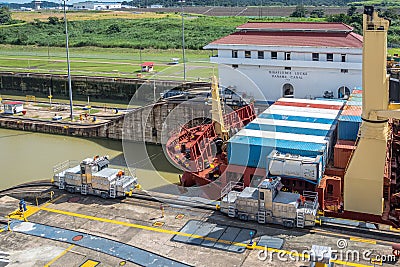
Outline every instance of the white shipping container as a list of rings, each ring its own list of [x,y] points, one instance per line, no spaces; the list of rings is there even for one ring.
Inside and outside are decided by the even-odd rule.
[[[282,154],[275,150],[268,156],[269,163],[268,170],[271,175],[280,176],[294,177],[307,179],[316,181],[322,178],[322,170],[323,168],[322,163],[323,159],[322,156],[318,156],[315,158],[298,156],[294,155]]]
[[[328,141],[327,141],[325,136],[320,136],[308,135],[300,134],[288,133],[278,132],[264,131],[249,129],[243,129],[237,133],[236,136],[258,137],[261,138],[269,139],[284,140],[302,142],[316,143],[323,144],[328,144]]]
[[[332,128],[332,124],[313,123],[309,122],[290,121],[286,120],[279,120],[260,118],[256,118],[250,123],[258,124],[262,124],[280,126],[292,127],[301,128],[316,129],[325,130],[329,130]]]
[[[289,110],[287,109],[271,108],[276,106],[271,106],[270,108],[266,110],[263,114],[276,114],[280,115],[293,116],[308,117],[315,118],[332,119],[336,119],[338,115],[337,113],[331,113],[333,114],[327,113],[313,112],[311,113],[307,110],[303,110],[306,108],[298,107],[297,109],[293,109]],[[280,106],[283,107],[285,106]]]

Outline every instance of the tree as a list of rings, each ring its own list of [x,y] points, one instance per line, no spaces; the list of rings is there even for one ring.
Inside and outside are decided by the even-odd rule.
[[[308,12],[303,5],[297,5],[295,11],[289,16],[294,17],[305,17]]]
[[[4,6],[0,8],[0,24],[5,24],[10,23],[12,19],[11,17],[11,13],[8,7],[4,7]]]
[[[50,16],[49,18],[48,16],[48,20],[49,24],[56,25],[59,23],[59,18],[54,16]]]
[[[108,34],[112,34],[121,32],[121,30],[118,24],[112,24],[107,28],[106,33]]]
[[[351,6],[350,6],[347,12],[347,15],[351,17],[352,16],[356,13],[357,7],[353,5]]]
[[[324,17],[324,10],[322,9],[314,9],[316,10],[312,10],[310,14],[310,17],[315,18],[320,18]]]

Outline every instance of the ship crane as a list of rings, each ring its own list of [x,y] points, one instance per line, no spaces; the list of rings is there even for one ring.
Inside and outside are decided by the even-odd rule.
[[[387,190],[387,186],[384,182],[384,175],[387,168],[387,151],[390,140],[390,134],[389,119],[400,119],[400,109],[392,110],[389,104],[389,76],[387,73],[386,59],[387,55],[387,33],[389,26],[389,21],[383,18],[380,18],[372,6],[366,6],[364,11],[363,20],[363,62],[362,123],[359,132],[359,137],[357,147],[351,159],[346,171],[344,178],[344,207],[345,211],[354,213],[358,215],[369,214],[380,216],[384,215],[384,210],[388,210],[390,198],[384,195],[384,191]]]
[[[217,76],[212,76],[211,92],[212,100],[212,120],[215,121],[215,130],[217,135],[225,141],[227,141],[229,138],[228,130],[226,129],[223,116],[220,97],[219,92],[218,81],[216,77]]]

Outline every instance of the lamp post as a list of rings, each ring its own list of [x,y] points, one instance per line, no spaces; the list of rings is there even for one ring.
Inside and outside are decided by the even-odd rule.
[[[185,45],[184,28],[184,14],[183,3],[185,2],[184,0],[180,0],[181,7],[182,25],[182,47],[183,65],[184,70],[183,68],[184,81],[186,81],[186,67],[185,50]]]
[[[68,82],[69,93],[70,107],[70,116],[71,122],[73,119],[73,112],[72,93],[72,87],[70,70],[70,66],[69,49],[68,30],[67,24],[66,9],[66,1],[68,0],[63,0],[64,21],[65,26],[66,42],[66,48],[67,64]]]

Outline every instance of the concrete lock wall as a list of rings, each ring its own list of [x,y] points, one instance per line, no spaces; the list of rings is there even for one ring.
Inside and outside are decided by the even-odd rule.
[[[78,136],[92,138],[107,138],[119,140],[123,137],[127,140],[131,141],[140,142],[144,141],[148,143],[161,144],[163,125],[168,115],[169,127],[170,129],[181,126],[181,122],[190,122],[194,118],[203,118],[208,112],[198,106],[185,105],[180,107],[178,112],[171,112],[178,104],[175,103],[161,102],[131,111],[130,113],[121,116],[104,123],[92,125],[81,125],[65,122],[53,122],[44,120],[32,119],[25,119],[10,117],[0,117],[0,127],[5,128],[28,131],[56,134]]]
[[[187,83],[183,86],[181,81],[155,80],[128,78],[98,77],[78,76],[72,76],[72,81],[73,97],[84,98],[89,96],[95,99],[101,99],[130,100],[135,94],[135,99],[140,100],[153,100],[154,96],[154,92],[153,87],[155,87],[155,95],[158,99],[162,91],[177,87],[192,88],[198,86],[203,86],[209,83]],[[26,95],[47,96],[50,89],[53,97],[68,97],[68,83],[66,75],[26,73],[0,72],[0,92],[13,91],[21,95]],[[143,85],[153,90],[137,90]]]

